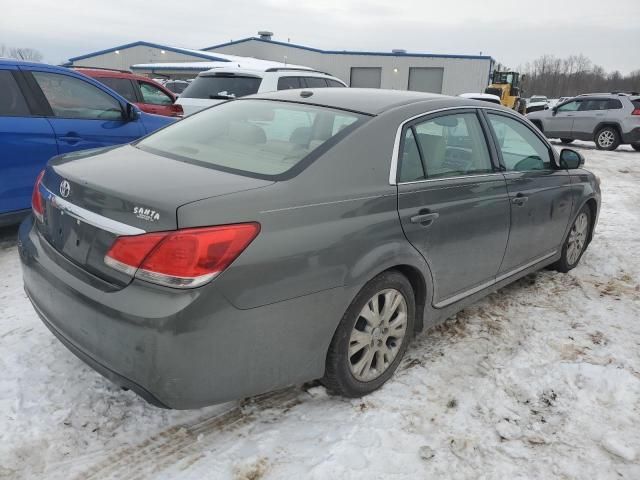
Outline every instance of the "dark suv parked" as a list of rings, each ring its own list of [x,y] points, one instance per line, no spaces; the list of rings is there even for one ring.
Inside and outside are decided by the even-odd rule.
[[[530,113],[526,116],[549,138],[560,138],[563,143],[570,143],[575,140],[594,141],[598,149],[605,150],[614,150],[621,144],[630,144],[635,150],[640,151],[640,96],[636,93],[631,94],[621,93],[612,93],[608,94],[587,94],[578,96],[556,106],[552,109]]]

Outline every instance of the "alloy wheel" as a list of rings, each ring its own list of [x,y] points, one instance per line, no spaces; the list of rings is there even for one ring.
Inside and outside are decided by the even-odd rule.
[[[407,330],[407,303],[402,293],[394,289],[385,289],[375,294],[364,306],[360,312],[350,336],[348,351],[348,358],[350,371],[357,380],[364,382],[372,381],[384,373],[394,361],[400,349]]]
[[[598,137],[598,143],[602,148],[606,148],[611,147],[615,141],[615,134],[610,130],[603,130]]]
[[[586,244],[588,228],[588,218],[586,213],[581,212],[576,219],[573,225],[569,235],[567,249],[567,260],[570,265],[574,265],[578,260]]]

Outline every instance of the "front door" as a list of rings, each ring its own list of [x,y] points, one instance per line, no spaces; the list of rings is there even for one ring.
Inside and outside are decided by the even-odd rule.
[[[580,100],[574,100],[558,107],[546,120],[544,127],[544,132],[547,137],[566,138],[571,138],[571,134],[573,127],[574,117],[580,106]]]
[[[171,107],[174,103],[174,99],[155,85],[149,82],[141,81],[137,81],[142,97],[142,101],[139,105],[142,110],[149,113],[161,115],[170,116],[173,114]]]
[[[509,194],[511,211],[511,225],[508,246],[500,270],[500,275],[514,273],[553,255],[559,250],[567,227],[572,207],[572,200],[570,186],[570,177],[567,171],[556,167],[549,145],[544,141],[526,124],[508,115],[495,112],[487,113],[487,117],[496,138]]]
[[[398,206],[402,226],[407,238],[429,263],[434,282],[434,306],[443,307],[493,282],[506,248],[509,228],[509,201],[503,175],[495,171],[477,113],[467,109],[459,112],[427,116],[405,127],[399,158],[398,187]]]
[[[53,130],[47,119],[38,116],[39,112],[33,111],[26,96],[19,84],[21,78],[17,67],[2,65],[0,69],[0,146],[2,150],[0,154],[0,215],[24,210],[30,207],[32,190],[36,178],[48,160],[58,152]]]
[[[51,72],[34,70],[30,72],[52,110],[48,118],[54,130],[60,153],[64,153],[78,150],[129,143],[145,134],[141,122],[125,120],[121,101],[89,82],[74,76]]]

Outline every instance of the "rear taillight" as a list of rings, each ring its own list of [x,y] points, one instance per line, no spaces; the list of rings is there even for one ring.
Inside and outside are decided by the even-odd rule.
[[[640,115],[640,108],[636,108],[632,111],[631,115]]]
[[[170,106],[170,112],[171,110],[173,116],[177,116],[181,117],[185,114],[184,113],[182,106],[179,104],[175,104],[175,103]]]
[[[32,209],[35,216],[39,221],[43,221],[44,208],[42,196],[40,192],[40,187],[42,179],[44,175],[44,170],[38,174],[33,190],[32,195]]]
[[[234,261],[259,233],[261,227],[257,222],[211,227],[186,229],[169,232],[152,233],[135,236],[126,236],[118,237],[105,256],[105,263],[116,270],[156,284],[179,288],[193,288],[207,283],[225,269]]]

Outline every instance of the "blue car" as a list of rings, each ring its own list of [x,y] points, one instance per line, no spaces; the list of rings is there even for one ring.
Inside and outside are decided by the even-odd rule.
[[[15,223],[29,212],[33,185],[39,173],[51,157],[74,151],[128,143],[175,120],[171,118],[146,114],[104,85],[86,76],[62,67],[12,60],[0,59],[0,226]]]

